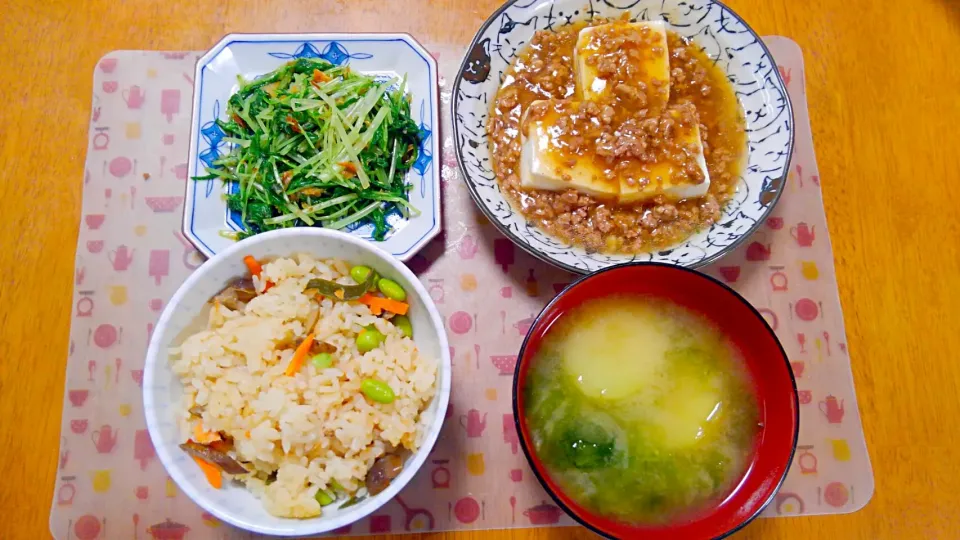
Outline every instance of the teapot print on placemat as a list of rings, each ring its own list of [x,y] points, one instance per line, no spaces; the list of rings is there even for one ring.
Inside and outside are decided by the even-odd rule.
[[[94,430],[91,434],[91,439],[93,442],[98,453],[104,454],[106,453],[110,453],[117,444],[118,436],[118,432],[113,430],[113,428],[109,425],[103,425],[100,429]]]
[[[461,415],[460,420],[460,425],[466,430],[468,438],[476,438],[481,437],[486,425],[487,413],[484,413],[482,417],[477,409],[470,409],[466,415]]]
[[[125,271],[132,263],[133,259],[134,249],[130,249],[125,245],[120,245],[118,248],[108,253],[108,258],[112,265],[114,270],[118,272]]]
[[[841,423],[845,413],[844,404],[844,400],[839,400],[835,397],[829,394],[824,400],[820,401],[819,406],[820,410],[827,418],[829,423],[833,424],[837,424]]]
[[[794,238],[799,246],[804,247],[811,247],[815,239],[815,226],[808,226],[808,224],[804,222],[800,222],[795,226],[790,229],[790,233]]]
[[[479,244],[474,240],[473,236],[468,234],[462,240],[457,250],[459,255],[462,260],[466,260],[473,259],[479,250]]]
[[[123,90],[122,93],[123,98],[129,109],[139,109],[143,104],[145,100],[145,92],[137,84],[127,89]]]

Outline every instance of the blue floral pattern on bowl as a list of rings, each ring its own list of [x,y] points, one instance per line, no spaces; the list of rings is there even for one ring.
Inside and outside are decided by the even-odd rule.
[[[692,267],[698,267],[713,262],[744,240],[761,224],[777,202],[788,171],[794,141],[793,114],[784,83],[768,50],[753,30],[724,4],[711,0],[511,0],[489,17],[472,41],[453,86],[453,126],[456,154],[463,176],[478,207],[508,237],[533,256],[572,272],[587,273],[617,264],[636,261],[653,261]],[[698,43],[728,75],[745,113],[747,128],[748,160],[734,196],[725,207],[719,222],[669,249],[635,255],[591,253],[553,237],[529,222],[504,199],[492,168],[486,129],[489,107],[509,65],[538,30],[553,30],[580,20],[621,16],[628,11],[632,20],[665,20],[668,28]]]
[[[440,231],[439,171],[432,165],[433,157],[440,151],[432,128],[439,122],[438,73],[436,62],[427,51],[408,35],[369,34],[234,34],[226,37],[198,60],[196,71],[188,176],[200,176],[232,147],[224,141],[226,135],[214,121],[222,115],[229,97],[238,87],[237,76],[252,79],[274,70],[285,62],[301,58],[320,58],[337,65],[350,65],[360,71],[385,79],[407,75],[407,87],[420,128],[420,155],[406,178],[415,187],[410,193],[410,202],[421,212],[418,216],[405,217],[397,210],[386,217],[393,230],[378,245],[402,260],[407,260]],[[233,243],[223,232],[245,230],[239,213],[227,208],[223,195],[239,188],[235,185],[214,181],[199,182],[187,181],[183,228],[184,234],[204,254],[211,256]],[[373,225],[368,222],[357,222],[346,229],[351,234],[372,241]]]
[[[356,59],[363,60],[372,58],[372,55],[368,53],[360,53],[350,54],[343,45],[335,41],[331,41],[324,47],[323,52],[319,52],[313,44],[309,43],[304,43],[292,54],[277,52],[268,53],[273,57],[282,59],[319,58],[327,61],[334,65],[339,66],[345,64],[351,59]]]

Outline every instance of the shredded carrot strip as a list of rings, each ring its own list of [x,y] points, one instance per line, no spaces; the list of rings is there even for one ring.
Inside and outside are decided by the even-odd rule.
[[[251,438],[251,434],[249,430],[246,430],[245,433],[245,437],[246,439],[250,439]]]
[[[251,275],[260,278],[262,271],[262,267],[258,261],[251,255],[246,255],[243,260]],[[263,290],[264,293],[270,289],[274,284],[270,281],[266,281]]]
[[[357,175],[357,169],[354,163],[348,161],[338,162],[342,169],[342,175],[346,178],[351,178]]]
[[[285,371],[285,376],[293,376],[301,368],[312,345],[314,340],[314,335],[310,334],[300,344],[295,351],[294,355]]]
[[[194,424],[194,439],[201,444],[209,444],[213,442],[221,440],[221,438],[217,432],[208,431],[204,429],[202,422],[199,421]]]
[[[387,298],[380,297],[369,294],[364,294],[358,301],[370,307],[373,314],[378,315],[380,310],[385,310],[400,315],[405,315],[409,308],[409,304]]]
[[[262,267],[258,261],[251,255],[246,255],[243,259],[251,275],[259,277],[262,272]]]
[[[287,123],[291,126],[292,130],[297,133],[301,133],[302,129],[296,119],[291,116],[293,115],[287,115],[286,119],[285,119]]]
[[[312,81],[315,85],[322,82],[327,82],[331,80],[331,77],[324,72],[323,72],[315,68],[312,75]]]
[[[196,456],[192,456],[194,460],[200,467],[204,473],[210,485],[216,489],[221,489],[222,485],[222,473],[216,466]]]
[[[383,313],[383,309],[379,306],[366,300],[366,295],[357,300],[360,302],[368,306],[370,311],[372,315],[378,316]]]

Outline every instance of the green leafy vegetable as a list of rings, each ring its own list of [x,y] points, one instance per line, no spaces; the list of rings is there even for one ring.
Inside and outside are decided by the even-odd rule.
[[[373,287],[376,277],[375,273],[371,272],[363,283],[355,285],[346,285],[327,280],[317,278],[309,280],[305,289],[315,289],[322,295],[331,297],[336,300],[343,301],[350,301],[359,299]]]
[[[356,497],[358,496],[352,496],[337,508],[342,509],[348,508],[357,504],[361,502],[366,499],[366,496]]]
[[[555,429],[551,430],[544,443],[544,459],[554,466],[562,468],[570,468],[586,471],[604,468],[614,463],[616,456],[616,443],[615,436],[602,426],[578,414],[574,414],[561,419]]]
[[[615,442],[611,436],[597,430],[584,430],[582,425],[567,432],[561,442],[566,457],[573,466],[581,470],[587,470],[605,467],[614,458]]]
[[[234,145],[230,153],[216,161],[206,176],[194,177],[199,181],[218,179],[235,185],[227,197],[227,207],[240,213],[247,230],[237,235],[242,238],[266,231],[294,226],[312,226],[340,229],[365,220],[374,225],[374,239],[382,240],[390,228],[385,217],[396,209],[405,216],[418,212],[407,202],[411,185],[404,182],[405,173],[412,167],[419,155],[419,127],[412,117],[403,81],[381,81],[320,59],[300,58],[252,82],[241,81],[241,88],[228,99],[226,117],[215,122],[226,135],[224,141]]]

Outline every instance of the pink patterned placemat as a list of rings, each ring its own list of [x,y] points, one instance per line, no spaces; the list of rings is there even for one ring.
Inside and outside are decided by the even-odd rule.
[[[50,518],[51,532],[60,539],[237,537],[247,535],[206,515],[176,488],[157,459],[145,428],[141,396],[143,358],[154,322],[177,287],[205,259],[179,234],[186,169],[193,66],[199,54],[122,51],[103,57],[95,72],[92,120],[83,193],[83,213],[76,260],[76,276],[58,476]],[[445,232],[411,261],[444,315],[455,354],[452,414],[430,459],[408,488],[374,515],[350,528],[349,534],[566,525],[574,523],[550,502],[531,474],[520,449],[511,412],[512,373],[520,343],[534,317],[552,296],[575,278],[527,255],[495,230],[476,209],[457,171],[449,125],[450,85],[463,49],[435,48],[441,67],[443,154],[433,165],[442,167]],[[785,192],[773,216],[746,244],[706,271],[738,289],[769,319],[791,358],[801,395],[801,429],[798,451],[784,487],[764,516],[846,513],[859,509],[871,498],[874,482],[859,418],[804,95],[802,54],[796,44],[784,37],[765,38],[789,87],[796,118],[796,148]]]

